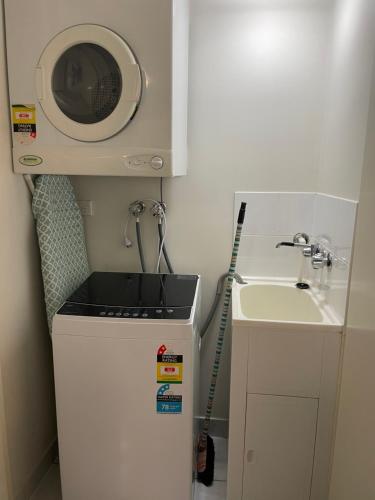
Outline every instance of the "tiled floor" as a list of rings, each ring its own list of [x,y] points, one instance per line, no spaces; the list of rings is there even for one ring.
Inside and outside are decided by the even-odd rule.
[[[227,461],[227,440],[220,438],[215,438],[215,451],[216,455],[215,462],[215,481],[211,488],[207,488],[201,484],[197,484],[196,491],[195,500],[225,500],[226,496],[226,483]],[[40,485],[38,489],[32,497],[31,500],[62,500],[60,482],[59,469],[57,465],[53,465]]]

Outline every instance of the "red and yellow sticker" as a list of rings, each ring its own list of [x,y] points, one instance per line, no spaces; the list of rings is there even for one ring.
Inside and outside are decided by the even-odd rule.
[[[35,105],[26,105],[16,104],[12,106],[12,110],[11,117],[12,115],[13,136],[16,142],[20,144],[29,144],[36,140],[36,112]]]
[[[159,348],[157,355],[157,383],[167,383],[182,384],[183,380],[183,355],[176,354],[168,351],[164,345]]]

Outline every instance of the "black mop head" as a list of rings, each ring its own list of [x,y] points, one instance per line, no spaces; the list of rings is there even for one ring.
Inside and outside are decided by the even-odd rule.
[[[214,478],[214,472],[215,454],[214,443],[212,438],[208,434],[207,439],[207,446],[205,450],[199,452],[200,457],[203,458],[203,454],[205,454],[205,468],[203,471],[201,467],[201,472],[198,471],[197,477],[198,481],[208,487],[212,485]]]

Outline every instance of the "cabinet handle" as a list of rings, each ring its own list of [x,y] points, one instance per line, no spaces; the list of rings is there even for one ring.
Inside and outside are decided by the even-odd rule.
[[[249,464],[253,464],[255,461],[255,451],[253,450],[248,450],[247,453],[247,461]]]

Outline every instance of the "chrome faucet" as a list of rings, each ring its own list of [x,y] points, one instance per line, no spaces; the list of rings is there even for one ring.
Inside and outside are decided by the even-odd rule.
[[[293,242],[288,242],[282,241],[284,242],[279,242],[276,246],[276,248],[279,248],[283,246],[292,247],[298,247],[305,248],[309,246],[310,237],[305,233],[297,233],[293,238]]]
[[[310,237],[305,233],[297,233],[293,238],[293,242],[279,242],[276,246],[277,249],[283,246],[290,247],[294,247],[301,248],[304,256],[311,259],[313,269],[321,269],[325,267],[331,268],[333,261],[331,253],[324,249],[318,244],[310,244]]]

